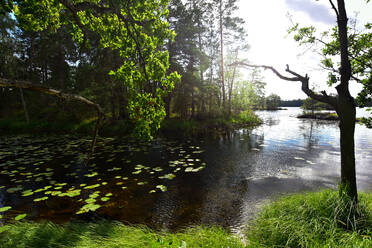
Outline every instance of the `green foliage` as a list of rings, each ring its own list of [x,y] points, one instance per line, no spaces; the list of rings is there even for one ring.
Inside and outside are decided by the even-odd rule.
[[[179,81],[180,77],[176,72],[168,73],[169,62],[168,51],[164,50],[165,43],[172,41],[175,35],[169,28],[166,18],[168,14],[168,1],[146,0],[128,1],[124,0],[108,2],[103,5],[98,1],[57,1],[43,0],[41,1],[17,1],[13,3],[1,3],[2,7],[6,6],[11,7],[17,19],[19,28],[25,33],[31,33],[31,56],[30,63],[34,63],[34,41],[37,33],[58,34],[63,30],[70,34],[74,41],[83,49],[95,47],[101,49],[107,48],[120,55],[120,63],[116,58],[116,64],[110,73],[111,79],[125,85],[129,103],[128,107],[129,115],[138,125],[135,129],[140,137],[149,139],[159,127],[160,123],[164,117],[164,105],[161,98],[174,88],[174,83]],[[57,66],[61,67],[61,59],[65,62],[64,52],[59,45]],[[84,60],[80,56],[79,63],[84,67]],[[140,114],[130,112],[141,108]],[[63,81],[60,75],[58,80]],[[57,71],[57,75],[62,74]]]
[[[351,208],[350,202],[340,197],[338,191],[326,190],[320,192],[299,194],[283,197],[265,206],[256,219],[248,227],[246,234],[248,247],[356,247],[370,247],[372,244],[372,220],[370,215],[372,203],[372,194],[360,194],[360,204]],[[351,221],[355,224],[347,230],[347,223]]]
[[[232,123],[235,124],[253,126],[258,125],[262,123],[262,121],[258,116],[254,114],[252,110],[247,110],[240,113],[236,116],[232,117]]]
[[[80,248],[84,247],[97,248],[111,248],[115,247],[138,248],[184,248],[191,247],[216,248],[221,247],[240,248],[244,247],[243,243],[236,237],[221,228],[212,228],[196,227],[175,233],[156,232],[148,228],[139,226],[127,226],[117,222],[102,221],[97,223],[89,223],[81,222],[59,225],[47,222],[43,223],[23,222],[0,227],[0,242],[2,248],[12,248],[25,247],[32,248],[49,247]]]
[[[307,98],[303,101],[303,105],[300,107],[304,110],[311,110],[309,111],[313,112],[317,110],[322,110],[331,109],[331,106],[328,105],[324,103],[318,101],[311,98]]]
[[[271,110],[279,109],[277,108],[280,106],[281,100],[280,96],[279,96],[275,94],[271,94],[267,97],[266,98],[266,109]]]

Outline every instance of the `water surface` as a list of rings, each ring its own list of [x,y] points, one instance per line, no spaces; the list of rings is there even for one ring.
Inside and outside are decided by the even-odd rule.
[[[204,137],[184,138],[160,138],[149,144],[141,144],[128,140],[108,138],[101,138],[98,143],[95,156],[87,167],[83,164],[85,153],[89,146],[90,137],[62,136],[0,136],[0,207],[11,206],[11,210],[1,213],[3,222],[9,221],[19,214],[26,213],[28,219],[47,219],[62,223],[69,220],[81,219],[90,220],[105,218],[118,220],[132,224],[144,224],[158,229],[173,230],[197,224],[212,225],[220,225],[234,229],[238,229],[251,218],[259,206],[267,200],[282,194],[336,187],[340,176],[339,132],[337,122],[297,119],[296,115],[300,113],[299,107],[281,111],[262,111],[257,113],[264,120],[264,124],[254,129],[241,129],[228,134]],[[357,124],[355,135],[356,147],[357,178],[359,190],[368,190],[372,189],[372,169],[369,165],[372,161],[372,130]],[[366,113],[358,110],[358,116]]]

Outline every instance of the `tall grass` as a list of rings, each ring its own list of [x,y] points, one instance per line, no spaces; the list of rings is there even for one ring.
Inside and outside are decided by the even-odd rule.
[[[196,247],[215,248],[219,247],[240,248],[244,247],[242,242],[221,228],[204,228],[200,227],[188,229],[186,231],[172,234],[170,233],[158,233],[145,227],[133,227],[124,225],[118,222],[113,222],[103,221],[96,223],[71,223],[64,225],[59,225],[51,223],[36,223],[24,222],[6,226],[0,228],[0,247],[5,248],[18,248],[22,247],[33,248],[47,248],[51,247],[56,248],[116,248],[148,248],[187,248]]]
[[[249,224],[246,234],[246,238],[248,243],[248,247],[355,247],[372,247],[372,222],[370,214],[372,210],[372,194],[360,194],[360,201],[357,206],[344,199],[340,198],[337,191],[328,190],[320,192],[300,194],[284,197],[267,205],[253,222]]]

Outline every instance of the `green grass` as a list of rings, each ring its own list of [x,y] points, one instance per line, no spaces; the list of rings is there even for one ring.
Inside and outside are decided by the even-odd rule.
[[[45,248],[49,247],[58,248],[68,248],[72,247],[81,248],[113,248],[117,247],[134,248],[172,248],[205,247],[215,248],[219,247],[240,248],[244,247],[241,241],[222,229],[220,228],[204,228],[200,227],[187,229],[186,231],[172,234],[170,233],[158,233],[145,227],[133,227],[124,225],[118,222],[113,222],[103,221],[96,223],[71,223],[63,225],[58,225],[50,223],[41,223],[21,222],[16,224],[4,226],[0,228],[0,247],[5,248],[16,248],[20,247],[35,248]]]
[[[177,233],[157,232],[146,227],[125,225],[114,221],[103,221],[95,223],[75,222],[59,225],[48,222],[43,223],[27,222],[20,222],[0,227],[0,248],[7,248],[25,247],[30,248],[45,248],[49,247],[58,248],[82,247],[91,248],[107,248],[111,247],[142,248],[150,247],[155,248],[172,248],[209,247],[213,248],[272,247],[332,247],[337,248],[372,247],[372,222],[370,214],[372,210],[372,193],[361,193],[359,207],[351,206],[348,201],[341,200],[337,191],[325,190],[320,192],[298,194],[283,197],[266,205],[258,214],[256,218],[249,224],[244,234],[244,242],[238,237],[219,227],[193,227]],[[353,219],[355,212],[349,209],[357,210],[357,219]],[[352,226],[347,227],[347,223],[352,223]]]
[[[370,215],[372,208],[372,194],[360,193],[360,203],[357,209],[357,217],[355,220],[353,212],[348,210],[353,209],[347,201],[341,200],[337,191],[326,190],[322,192],[299,194],[284,197],[277,200],[264,207],[253,222],[249,224],[246,234],[248,247],[346,247],[372,247],[372,221]],[[347,223],[353,223],[353,226],[346,227]]]

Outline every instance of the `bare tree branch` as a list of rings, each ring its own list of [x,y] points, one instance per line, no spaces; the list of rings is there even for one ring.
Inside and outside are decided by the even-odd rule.
[[[274,73],[280,78],[287,81],[299,81],[297,77],[293,78],[291,78],[284,76],[281,74],[274,68],[270,66],[262,65],[253,65],[243,62],[238,62],[240,61],[236,62],[229,65],[237,65],[249,67],[256,68],[264,68],[265,70],[268,69],[272,71]]]
[[[260,65],[254,65],[248,64],[244,62],[236,62],[235,64],[247,67],[258,68],[262,68],[271,70],[274,73],[280,78],[287,81],[297,81],[302,83],[302,91],[307,95],[312,98],[321,102],[327,103],[336,109],[337,107],[337,98],[326,94],[324,90],[321,95],[313,91],[309,88],[309,79],[308,75],[303,76],[289,69],[289,67],[287,64],[286,71],[287,72],[295,76],[296,77],[289,77],[285,76],[280,73],[274,68],[272,66]]]
[[[333,10],[334,10],[338,19],[339,15],[339,14],[337,9],[332,0],[329,0],[329,1],[331,5]]]

